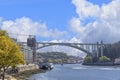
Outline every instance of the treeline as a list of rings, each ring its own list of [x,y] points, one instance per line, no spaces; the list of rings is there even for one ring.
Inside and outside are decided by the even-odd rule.
[[[111,44],[104,45],[102,48],[103,48],[103,55],[101,55],[101,51],[102,51],[100,46],[99,49],[98,48],[99,51],[99,55],[98,53],[99,56],[98,57],[94,57],[90,55],[87,55],[84,59],[83,64],[86,65],[114,65],[115,60],[116,58],[120,58],[120,40],[119,42]]]
[[[82,58],[74,56],[67,55],[66,53],[60,52],[46,52],[42,53],[38,52],[37,55],[38,61],[41,63],[47,62],[58,63],[67,63],[69,61],[67,60],[73,59],[74,60],[78,59],[82,59]]]
[[[110,58],[112,60],[116,59],[114,58],[119,58],[120,56],[120,40],[119,42],[112,44],[106,45],[103,49],[104,56],[106,56]]]

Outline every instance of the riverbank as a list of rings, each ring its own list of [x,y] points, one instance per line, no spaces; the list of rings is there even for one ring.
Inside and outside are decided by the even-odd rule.
[[[16,74],[12,74],[13,77],[17,79],[15,80],[27,80],[27,77],[28,79],[31,75],[41,73],[47,72],[46,71],[41,69],[37,69],[35,70],[30,70],[22,72],[20,72]]]
[[[82,63],[82,65],[95,66],[113,66],[118,65],[113,63],[115,62],[98,62],[96,63]]]

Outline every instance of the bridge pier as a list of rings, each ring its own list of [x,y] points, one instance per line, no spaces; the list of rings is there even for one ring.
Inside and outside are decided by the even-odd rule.
[[[29,46],[33,52],[33,62],[36,62],[36,45],[37,47],[36,41],[36,37],[31,35],[30,35],[28,39],[27,40],[27,46]]]
[[[97,42],[96,49],[96,57],[99,57],[99,42]]]
[[[103,47],[103,41],[101,41],[101,48],[100,46],[101,50],[101,56],[103,56],[103,49],[104,45]]]
[[[96,57],[96,47],[95,46],[97,45],[92,44],[92,53],[93,57]]]
[[[33,62],[36,62],[36,47],[33,47],[32,51],[33,49]]]

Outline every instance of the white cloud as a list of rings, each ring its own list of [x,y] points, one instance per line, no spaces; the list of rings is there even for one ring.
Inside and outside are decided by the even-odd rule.
[[[67,33],[64,31],[60,31],[57,29],[48,29],[45,23],[35,22],[30,19],[31,18],[25,17],[21,17],[23,18],[19,18],[15,20],[16,21],[10,20],[2,21],[1,29],[6,30],[7,30],[8,33],[12,33],[11,36],[13,37],[13,34],[17,34],[30,35],[34,35],[42,37],[46,37],[46,38],[50,37],[53,38],[57,38],[61,37],[65,34]],[[26,41],[26,39],[28,36],[14,35],[14,37],[18,37],[16,38],[19,39],[21,41]]]
[[[81,43],[81,41],[75,37],[74,37],[68,42],[73,43]]]
[[[119,41],[120,39],[119,34],[120,36],[120,13],[119,15],[120,11],[120,0],[114,0],[107,4],[102,4],[104,5],[100,6],[93,4],[92,3],[87,1],[88,0],[72,0],[72,1],[76,8],[76,12],[78,15],[79,16],[75,18],[75,17],[72,18],[69,23],[70,28],[75,32],[76,32],[77,36],[81,41],[86,42],[94,42],[102,40],[106,42],[112,42]],[[83,25],[83,21],[85,21],[89,18],[94,19],[96,20],[89,22],[85,25]]]
[[[64,39],[58,40],[53,40],[49,42],[56,43],[80,43],[81,42],[78,38],[74,37],[69,40],[64,40],[66,39],[62,40]],[[43,42],[44,42],[44,41],[43,40]]]
[[[93,5],[92,3],[88,2],[85,0],[72,0],[72,2],[76,7],[76,11],[80,18],[81,19],[85,17],[93,17],[101,15],[100,14],[100,9],[98,5]],[[93,11],[93,9],[94,9],[94,10]]]
[[[79,18],[75,18],[75,17],[71,19],[69,23],[70,26],[72,30],[76,32],[81,32],[82,34],[84,30],[84,26],[83,28]]]

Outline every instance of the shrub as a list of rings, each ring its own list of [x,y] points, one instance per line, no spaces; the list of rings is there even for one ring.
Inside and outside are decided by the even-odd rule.
[[[106,62],[110,61],[110,58],[109,58],[105,56],[101,56],[99,59],[100,62]]]

